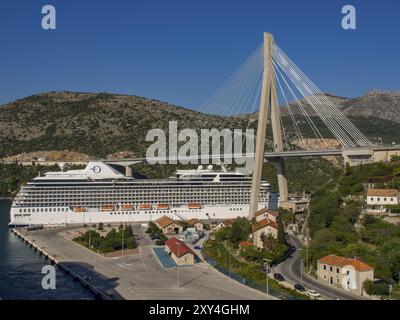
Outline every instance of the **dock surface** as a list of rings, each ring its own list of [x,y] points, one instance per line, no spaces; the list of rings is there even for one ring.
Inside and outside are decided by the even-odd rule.
[[[104,257],[62,236],[63,229],[56,229],[27,232],[21,228],[13,231],[65,271],[80,281],[103,299],[154,300],[213,300],[217,299],[224,300],[249,300],[253,299],[266,300],[266,299],[275,300],[277,299],[259,291],[248,287],[222,274],[204,262],[193,266],[180,266],[178,288],[178,268],[167,269],[163,268],[152,250],[153,246],[147,240],[140,246],[138,254],[123,257],[110,258]],[[134,233],[145,239],[146,235],[140,226],[134,226]]]

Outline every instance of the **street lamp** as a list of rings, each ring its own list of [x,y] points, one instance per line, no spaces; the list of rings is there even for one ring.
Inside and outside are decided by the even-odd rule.
[[[307,230],[306,244],[306,248],[305,246],[306,252],[306,272],[309,273],[309,263],[308,254],[309,238],[309,233]]]
[[[89,249],[91,249],[91,229],[89,229]]]
[[[181,244],[178,242],[176,242],[178,251],[177,263],[178,277],[178,288],[180,288],[180,266],[179,268],[180,262],[180,248]]]
[[[226,248],[229,255],[229,274],[230,278],[232,278],[231,265],[231,260],[232,256],[230,251],[227,246],[227,242],[225,239],[224,243],[225,247]]]
[[[271,261],[272,260],[264,259],[262,260],[265,262],[266,272],[266,292],[267,298],[268,300],[269,292],[269,282],[268,280],[269,276],[268,278],[269,265]]]
[[[124,229],[121,229],[122,244],[121,257],[122,266],[124,266]]]
[[[229,266],[230,278],[232,278],[231,263],[232,256],[230,252],[229,257],[229,262],[230,260]]]
[[[301,256],[300,259],[300,273],[301,281],[301,285],[303,285],[303,260]],[[300,256],[303,249],[301,248],[299,248],[300,255],[299,253]]]
[[[303,285],[303,259],[301,259],[300,266],[301,281],[301,285]]]

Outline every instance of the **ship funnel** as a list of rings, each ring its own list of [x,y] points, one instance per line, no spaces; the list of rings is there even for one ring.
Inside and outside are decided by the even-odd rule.
[[[65,164],[66,163],[62,162],[58,164],[59,167],[62,172],[63,172],[65,168]]]

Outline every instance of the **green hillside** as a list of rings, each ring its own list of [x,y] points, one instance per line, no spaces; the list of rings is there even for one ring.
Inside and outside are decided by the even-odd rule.
[[[400,226],[392,224],[380,218],[375,218],[368,216],[360,218],[364,201],[365,192],[363,182],[372,177],[388,181],[375,186],[379,188],[400,188],[400,159],[396,158],[390,163],[378,163],[348,168],[328,185],[313,193],[310,205],[308,223],[312,239],[308,251],[309,263],[316,267],[317,260],[325,255],[332,254],[348,257],[357,257],[375,268],[375,278],[384,280],[383,285],[369,284],[371,292],[379,293],[388,296],[388,283],[397,284],[400,280]],[[400,286],[394,285],[394,294],[400,299]]]

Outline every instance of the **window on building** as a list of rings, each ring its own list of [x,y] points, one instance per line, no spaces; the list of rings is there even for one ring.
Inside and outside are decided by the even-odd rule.
[[[330,268],[330,272],[332,272],[333,271],[333,267],[331,266]]]

